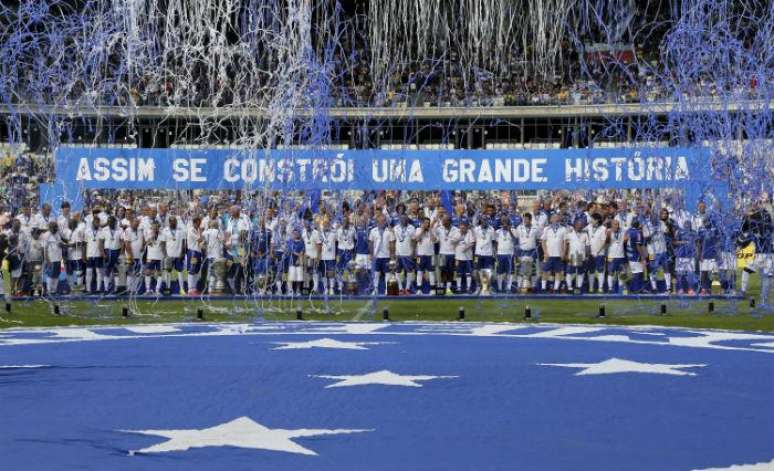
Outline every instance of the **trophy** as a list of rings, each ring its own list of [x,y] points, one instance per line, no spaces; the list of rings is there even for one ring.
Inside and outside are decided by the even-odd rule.
[[[484,269],[479,271],[479,277],[481,284],[481,295],[487,295],[491,294],[490,287],[490,279],[491,273],[489,269]]]
[[[399,293],[399,286],[397,276],[396,274],[397,264],[396,260],[391,259],[388,264],[388,272],[385,279],[387,295],[392,296],[397,296]]]
[[[212,290],[214,294],[223,294],[225,291],[225,277],[227,268],[225,259],[221,259],[213,262],[213,266],[212,269],[215,276],[215,285],[213,290]]]
[[[356,275],[357,265],[355,260],[350,260],[347,265],[348,277],[346,283],[346,292],[351,295],[357,295],[358,291],[358,284]]]

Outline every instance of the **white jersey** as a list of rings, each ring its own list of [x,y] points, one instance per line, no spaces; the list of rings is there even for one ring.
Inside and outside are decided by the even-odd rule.
[[[123,242],[123,232],[120,228],[112,229],[106,226],[101,229],[99,237],[103,241],[105,250],[120,250],[122,246]]]
[[[83,232],[86,245],[86,254],[87,258],[98,258],[104,256],[99,246],[99,241],[101,237],[101,228],[94,229],[91,225],[87,227],[85,227]]]
[[[627,231],[630,227],[635,217],[635,214],[627,211],[628,212],[620,212],[615,215],[614,219],[618,220],[621,228],[622,228],[623,232]]]
[[[497,255],[513,255],[515,242],[514,237],[514,231],[510,228],[501,228],[496,231],[497,251]]]
[[[373,246],[372,252],[375,258],[388,258],[391,256],[390,251],[390,244],[395,241],[395,237],[394,232],[388,228],[381,229],[376,227],[369,232],[369,240]]]
[[[18,214],[15,219],[20,220],[20,226],[21,232],[30,233],[33,226],[32,225],[33,220],[32,216],[26,216],[23,214]]]
[[[211,228],[204,231],[202,235],[207,253],[207,258],[213,260],[223,260],[224,238],[220,230],[215,228]]]
[[[435,242],[433,238],[433,234],[432,229],[425,230],[421,227],[416,230],[414,234],[414,238],[417,243],[416,251],[418,256],[431,256],[435,254],[434,246]]]
[[[592,257],[604,256],[606,251],[607,229],[604,225],[601,224],[597,226],[589,225],[586,229],[589,237],[590,253]]]
[[[413,238],[415,234],[415,228],[411,224],[404,227],[400,225],[396,225],[393,229],[395,235],[396,245],[396,255],[402,257],[410,257],[414,255],[414,242]]]
[[[145,239],[147,253],[146,254],[148,260],[156,261],[160,261],[164,258],[164,254],[162,250],[161,243],[163,239],[162,231],[158,233],[160,234],[154,236],[153,231],[149,229],[144,232],[144,241]]]
[[[455,259],[459,261],[471,261],[473,254],[473,248],[475,244],[475,237],[472,231],[468,230],[464,235],[460,232],[458,242],[455,248]]]
[[[491,226],[487,226],[485,230],[482,226],[478,226],[474,229],[475,245],[475,255],[480,256],[493,256],[493,241],[495,237],[495,231]]]
[[[201,253],[200,237],[201,235],[198,229],[192,225],[187,228],[186,233],[186,242],[188,250]]]
[[[624,258],[624,237],[625,231],[618,229],[620,230],[616,233],[611,230],[608,232],[609,236],[608,259],[617,259]]]
[[[447,229],[442,224],[435,229],[435,236],[439,243],[439,253],[442,255],[455,255],[455,247],[460,237],[460,233],[458,228],[451,226]]]
[[[320,259],[328,261],[335,260],[336,258],[336,232],[332,229],[323,230],[315,231],[317,234],[316,244],[320,244]]]
[[[226,225],[226,228],[225,232],[230,246],[239,246],[241,242],[240,236],[241,232],[249,232],[251,228],[251,222],[244,214],[237,219],[230,219]]]
[[[549,257],[563,257],[564,247],[568,231],[566,227],[559,225],[550,225],[544,228],[541,240],[545,242],[546,255]]]
[[[128,243],[131,257],[137,260],[141,259],[143,250],[144,240],[144,235],[142,231],[138,229],[137,232],[131,228],[129,228],[124,231],[124,241]]]
[[[63,215],[59,215],[57,218],[57,223],[59,230],[59,234],[64,234],[64,230],[69,229],[69,217],[67,217]]]
[[[41,235],[41,241],[44,247],[46,258],[48,262],[54,263],[61,262],[63,258],[63,253],[61,244],[62,240],[60,235],[58,232],[53,234],[50,232],[46,232]]]
[[[29,262],[43,262],[43,254],[44,246],[39,236],[36,240],[30,237],[26,239],[25,250],[23,250],[26,254],[26,260]]]
[[[532,223],[537,229],[539,234],[542,234],[543,229],[548,225],[549,219],[547,214],[543,212],[539,212],[534,214],[533,213]]]
[[[660,220],[655,223],[651,222],[647,222],[643,224],[642,229],[643,238],[647,241],[647,251],[649,256],[659,255],[666,253],[666,238],[667,224]]]
[[[32,220],[31,225],[32,227],[37,228],[43,231],[48,231],[48,226],[50,222],[56,222],[56,218],[53,214],[49,213],[49,215],[45,216],[40,212],[39,212],[32,216]]]
[[[63,237],[68,240],[68,249],[67,256],[68,260],[77,261],[82,260],[83,255],[82,252],[83,244],[85,240],[84,235],[84,226],[78,225],[75,230],[65,229],[62,233]]]
[[[315,259],[319,258],[317,247],[317,241],[319,238],[318,232],[316,229],[312,230],[304,229],[302,233],[302,239],[304,243],[305,247],[305,253],[308,259]]]
[[[568,233],[566,237],[568,244],[568,255],[572,258],[585,258],[589,244],[588,232],[582,230],[578,231],[573,230]]]
[[[161,235],[162,239],[165,243],[167,257],[178,258],[183,256],[183,243],[186,237],[186,231],[178,226],[175,230],[168,227],[163,230]]]
[[[518,246],[521,251],[531,251],[537,249],[537,242],[540,237],[540,230],[535,225],[531,225],[528,227],[524,224],[520,224],[516,230],[516,236],[518,240]]]
[[[351,226],[347,228],[342,227],[338,228],[336,235],[339,250],[353,250],[355,245],[355,238],[356,232],[355,228]]]

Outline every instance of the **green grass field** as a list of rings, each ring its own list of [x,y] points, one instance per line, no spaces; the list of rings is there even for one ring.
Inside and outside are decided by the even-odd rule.
[[[422,299],[397,298],[386,300],[332,300],[328,302],[304,300],[274,300],[270,301],[246,300],[205,302],[199,299],[152,301],[126,299],[115,301],[58,301],[59,314],[54,314],[54,304],[42,300],[10,302],[11,312],[6,312],[0,305],[0,328],[30,327],[140,324],[199,321],[197,314],[200,309],[206,322],[238,322],[295,320],[299,308],[305,320],[342,321],[382,321],[383,311],[387,308],[391,321],[457,321],[459,309],[464,308],[466,322],[535,322],[625,325],[655,325],[759,331],[774,331],[774,315],[768,315],[760,309],[750,309],[749,296],[758,296],[759,285],[757,276],[752,279],[748,300],[713,300],[715,312],[709,313],[709,301],[701,298],[651,300],[629,299],[623,300],[581,299],[509,299],[483,298],[474,300],[449,297],[437,297]],[[601,303],[605,305],[606,318],[596,317]],[[530,307],[533,318],[528,320],[523,319],[526,306]],[[667,307],[667,315],[660,315],[660,306],[663,302]],[[128,308],[129,317],[122,316],[123,308]]]

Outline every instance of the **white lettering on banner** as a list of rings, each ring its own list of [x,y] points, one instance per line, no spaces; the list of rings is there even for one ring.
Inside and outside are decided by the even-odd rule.
[[[76,173],[76,181],[113,181],[117,182],[134,181],[155,181],[155,161],[151,158],[146,159],[140,158],[128,158],[118,157],[111,160],[104,157],[97,157],[91,161],[86,157],[79,159],[79,164]]]
[[[409,162],[407,159],[381,159],[379,160],[372,160],[372,180],[377,183],[398,182],[404,182],[423,183],[424,179],[421,164],[418,160],[414,159]]]
[[[690,174],[686,157],[680,156],[676,158],[676,167],[672,168],[672,158],[668,156],[664,157],[654,156],[643,158],[636,152],[632,158],[618,157],[588,159],[584,158],[565,159],[565,182],[593,181],[602,182],[607,182],[611,176],[610,165],[614,166],[614,181],[619,182],[656,182],[676,180],[684,180],[690,178]]]
[[[173,179],[178,182],[184,182],[188,181],[195,182],[203,182],[207,181],[206,176],[202,175],[202,165],[206,163],[206,159],[198,158],[194,159],[178,158],[173,161]]]
[[[442,169],[442,180],[447,183],[522,183],[526,182],[541,183],[546,182],[547,178],[543,174],[547,159],[541,158],[537,159],[482,159],[477,167],[476,161],[472,159],[444,159]],[[492,170],[492,164],[489,160],[494,160],[494,174]]]
[[[323,183],[341,183],[354,181],[354,161],[349,159],[244,159],[229,158],[223,162],[223,179],[230,183],[244,182],[245,184],[282,182],[282,183],[305,182],[311,181]],[[206,159],[198,159],[202,163],[206,163]]]

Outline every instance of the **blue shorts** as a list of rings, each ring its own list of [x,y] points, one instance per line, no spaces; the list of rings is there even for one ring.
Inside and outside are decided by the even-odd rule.
[[[480,270],[488,269],[492,269],[494,265],[494,256],[477,256],[477,269]]]
[[[455,264],[454,255],[448,254],[441,254],[439,256],[440,270],[445,273],[454,273]]]
[[[399,256],[397,259],[397,272],[412,272],[416,270],[416,263],[414,258],[410,256]]]
[[[347,270],[349,264],[353,259],[353,250],[340,250],[338,254],[337,265],[337,270],[342,271]]]
[[[608,260],[608,273],[615,273],[623,271],[625,267],[627,262],[625,258],[615,258]]]
[[[194,275],[199,273],[201,269],[202,265],[202,256],[201,252],[189,250],[188,249],[186,258],[187,262],[187,270],[190,274]]]
[[[319,260],[318,263],[317,269],[319,273],[335,272],[336,260]]]
[[[9,265],[9,267],[10,271],[14,271],[20,269],[22,266],[22,262],[20,258],[16,255],[9,255],[7,258]]]
[[[520,258],[524,257],[528,257],[532,259],[533,261],[537,258],[538,252],[537,254],[537,249],[531,249],[527,250],[519,250],[518,253]]]
[[[112,273],[116,268],[118,264],[120,254],[120,250],[107,250],[107,256],[104,261],[104,266],[108,273]]]
[[[137,275],[138,274],[142,271],[142,261],[139,259],[133,259],[133,261],[129,264],[128,271],[129,274]]]
[[[87,268],[94,269],[103,267],[103,258],[101,257],[88,257],[87,260],[86,264]]]
[[[289,262],[284,256],[283,252],[275,252],[274,256],[271,260],[270,267],[273,272],[278,273],[283,273],[285,272]]]
[[[46,263],[44,268],[46,276],[49,278],[58,278],[60,274],[61,270],[61,262],[50,262]]]
[[[418,262],[418,266],[417,271],[433,271],[434,269],[432,262],[432,256],[423,255],[418,257],[419,261]]]
[[[375,258],[373,265],[373,269],[375,273],[379,273],[383,274],[389,272],[389,264],[390,258]]]
[[[265,274],[268,269],[268,264],[266,256],[257,256],[253,258],[252,257],[251,262],[252,270],[254,274]]]
[[[513,257],[510,255],[497,255],[497,274],[508,274],[512,273],[513,269]]]
[[[665,269],[668,267],[669,259],[669,255],[666,253],[653,254],[653,259],[648,261],[647,267],[649,272],[657,271],[660,267]]]
[[[148,260],[144,265],[144,269],[150,271],[159,271],[161,268],[161,261],[159,260]]]
[[[548,260],[543,262],[542,271],[547,272],[560,273],[564,271],[564,264],[560,257],[549,257]]]
[[[69,276],[77,272],[83,272],[84,268],[84,264],[82,260],[68,260],[65,264],[66,272]]]
[[[472,273],[473,265],[471,260],[456,260],[457,268],[457,274],[460,276],[470,275]]]
[[[590,259],[591,269],[595,272],[600,273],[605,271],[606,258],[603,254],[599,256],[591,257]]]
[[[174,257],[170,259],[171,263],[169,267],[166,267],[170,270],[174,269],[175,271],[182,272],[184,271],[186,266],[184,257]]]

